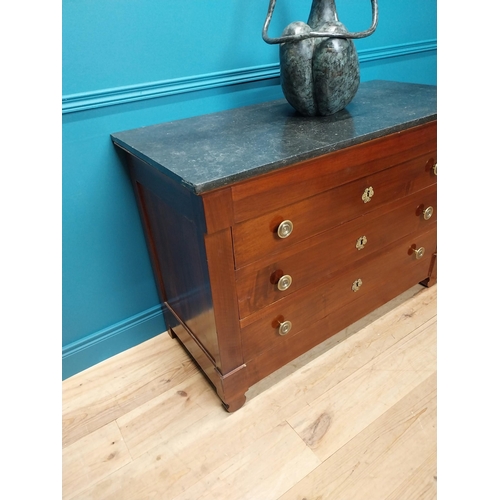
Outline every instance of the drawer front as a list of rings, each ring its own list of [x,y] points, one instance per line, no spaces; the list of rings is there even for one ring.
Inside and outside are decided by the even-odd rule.
[[[399,281],[388,282],[377,294],[372,294],[365,300],[353,301],[329,315],[312,324],[298,335],[281,337],[279,342],[271,348],[264,351],[257,356],[245,361],[247,369],[248,384],[252,385],[321,343],[374,311],[418,283],[419,275],[406,273]]]
[[[233,204],[234,220],[240,222],[257,217],[266,212],[291,204],[341,185],[377,172],[403,163],[417,157],[429,155],[437,150],[437,122],[433,121],[425,124],[318,157],[239,183],[231,188]],[[432,168],[432,163],[427,166],[428,173]]]
[[[413,232],[432,227],[437,215],[436,185],[433,185],[414,194],[386,205],[382,208],[367,215],[322,233],[289,248],[277,256],[259,260],[236,271],[236,284],[240,318],[244,318],[264,307],[316,282],[325,280],[353,263],[371,255],[381,252],[387,245]],[[290,282],[291,277],[291,284],[287,287],[283,286]]]
[[[352,302],[370,300],[373,295],[380,294],[385,287],[390,287],[392,283],[405,282],[411,277],[411,284],[415,284],[427,278],[434,260],[433,255],[436,251],[436,223],[434,228],[424,233],[418,233],[407,236],[387,247],[383,254],[368,257],[352,265],[339,275],[319,285],[307,287],[296,293],[275,303],[260,311],[240,321],[244,358],[246,362],[265,350],[279,346],[284,337],[289,339],[307,332],[312,324]],[[284,335],[280,335],[280,324],[285,326],[282,334],[287,330],[285,322],[291,322],[291,329]],[[423,247],[426,251],[421,258],[417,258],[416,251]]]
[[[296,203],[268,213],[260,217],[235,225],[233,229],[233,239],[236,267],[239,268],[272,253],[281,252],[293,245],[314,235],[377,209],[385,204],[436,183],[436,177],[433,172],[429,173],[428,166],[430,158],[427,154],[397,166],[338,187]],[[278,235],[280,224],[286,220],[292,221],[293,229],[289,236],[282,238]],[[430,159],[436,158],[434,153]]]

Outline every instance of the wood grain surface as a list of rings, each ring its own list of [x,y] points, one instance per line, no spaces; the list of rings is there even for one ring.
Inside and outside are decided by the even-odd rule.
[[[261,381],[249,390],[247,403],[236,413],[226,413],[219,399],[177,341],[165,333],[63,381],[63,499],[123,500],[156,499],[180,500],[289,499],[343,498],[353,500],[436,499],[436,286],[428,288],[417,285]]]

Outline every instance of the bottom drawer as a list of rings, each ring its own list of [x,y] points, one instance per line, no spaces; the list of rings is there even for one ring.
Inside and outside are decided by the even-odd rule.
[[[282,337],[279,344],[261,353],[252,359],[246,362],[248,382],[251,386],[280,368],[334,335],[385,304],[421,281],[426,278],[415,268],[403,275],[399,281],[390,281],[376,293],[372,294],[364,300],[356,300],[335,311],[326,317],[310,325],[308,329],[293,337]]]
[[[337,331],[342,329],[403,291],[429,277],[436,246],[436,224],[431,231],[410,235],[385,248],[383,254],[366,258],[348,268],[334,278],[318,285],[305,288],[240,321],[244,359],[246,363],[265,351],[272,348],[289,350],[292,345],[292,352],[300,354]],[[328,316],[332,316],[327,321],[340,322],[341,326],[328,331],[327,336],[310,326]],[[417,258],[416,250],[423,247],[426,251],[421,258]],[[355,318],[346,324],[344,320],[346,308],[349,308],[348,318]],[[290,359],[280,352],[289,361],[295,354]]]

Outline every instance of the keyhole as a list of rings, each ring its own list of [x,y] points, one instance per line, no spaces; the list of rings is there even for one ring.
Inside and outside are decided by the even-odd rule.
[[[358,239],[356,242],[356,246],[357,250],[360,250],[364,248],[367,243],[367,238],[364,234],[362,237],[358,238]]]
[[[372,186],[366,188],[362,196],[362,199],[364,203],[366,203],[370,202],[374,194],[374,191]]]
[[[351,288],[353,292],[357,292],[363,283],[361,279],[358,279],[354,281]]]

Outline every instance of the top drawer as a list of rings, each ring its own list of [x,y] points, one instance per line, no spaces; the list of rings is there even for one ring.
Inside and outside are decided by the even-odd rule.
[[[232,211],[236,224],[274,210],[385,169],[401,164],[418,157],[435,154],[437,147],[437,122],[433,121],[419,126],[330,153],[237,183],[231,187]],[[432,168],[433,162],[426,166],[428,174]]]
[[[385,204],[420,190],[435,183],[437,178],[429,164],[435,164],[436,151],[429,154],[412,159],[402,164],[381,171],[298,202],[267,213],[261,216],[235,225],[233,231],[235,260],[236,268],[240,268],[264,256],[285,250],[289,247],[314,235],[372,211]],[[279,226],[284,221],[289,221],[294,225],[291,233],[279,236]]]

